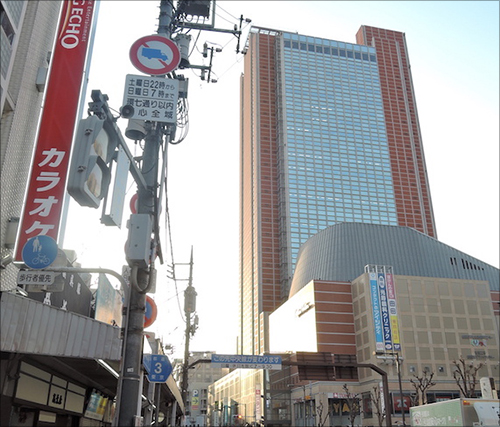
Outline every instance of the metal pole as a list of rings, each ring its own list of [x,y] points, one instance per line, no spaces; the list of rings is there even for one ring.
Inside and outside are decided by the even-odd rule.
[[[187,303],[186,298],[195,298],[194,296],[190,296],[187,292],[191,293],[193,289],[192,285],[193,271],[193,248],[191,248],[190,269],[189,279],[188,286],[185,292],[185,314],[186,318],[185,341],[185,345],[184,360],[182,380],[182,388],[181,392],[184,405],[187,406],[188,377],[189,366],[189,344],[191,332],[191,315],[195,308],[191,306],[191,303]]]
[[[144,418],[144,426],[151,426],[152,422],[153,409],[152,404],[151,404],[154,398],[155,386],[155,384],[149,381],[148,388],[147,396],[148,400],[148,405],[145,409]]]
[[[399,357],[399,353],[395,352],[395,359],[397,371],[399,386],[401,405],[402,419],[403,427],[406,427],[405,417],[404,398],[402,386],[401,369],[400,361]]]
[[[161,384],[157,383],[155,385],[155,426],[158,426],[159,424],[160,401],[161,388]]]
[[[130,294],[130,300],[127,327],[124,343],[125,347],[123,365],[123,374],[121,392],[121,399],[119,407],[118,426],[123,427],[134,427],[140,415],[142,389],[141,391],[142,364],[143,336],[144,320],[146,301],[146,293],[139,291],[138,283],[131,285]],[[161,136],[159,125],[151,124],[145,140],[145,145],[143,155],[142,175],[146,183],[146,189],[139,186],[138,213],[151,215],[154,224],[158,170],[158,154],[161,141]],[[148,269],[132,267],[137,270],[137,282],[149,281]],[[154,264],[154,254],[152,254],[151,269]]]

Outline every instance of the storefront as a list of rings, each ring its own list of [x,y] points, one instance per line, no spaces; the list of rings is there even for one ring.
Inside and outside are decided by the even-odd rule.
[[[89,386],[66,376],[61,370],[56,373],[48,366],[43,365],[34,358],[7,358],[5,354],[2,355],[7,377],[4,382],[7,394],[2,395],[2,425],[30,427],[62,426],[67,427],[103,427],[110,424],[114,413],[114,396],[110,393],[108,394],[97,388]],[[12,392],[12,397],[8,397],[9,388]],[[97,363],[92,360],[88,363]]]

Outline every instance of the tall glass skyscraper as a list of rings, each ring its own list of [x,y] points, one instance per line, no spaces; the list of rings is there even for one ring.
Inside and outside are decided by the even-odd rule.
[[[307,239],[323,229],[338,222],[357,222],[388,225],[408,226],[436,238],[434,221],[404,33],[363,26],[358,32],[355,44],[254,27],[249,36],[241,87],[241,162],[240,249],[240,334],[239,351],[244,354],[258,354],[266,350],[266,315],[286,300],[299,248]]]

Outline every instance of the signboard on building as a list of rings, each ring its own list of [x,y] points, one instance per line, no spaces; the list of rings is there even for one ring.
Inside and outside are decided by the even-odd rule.
[[[176,123],[177,118],[176,114],[179,89],[179,81],[175,79],[171,79],[128,74],[126,77],[123,101],[123,105],[127,105],[133,107],[133,114],[127,117],[130,119],[147,120],[165,123]]]
[[[40,122],[31,172],[28,184],[24,210],[20,221],[19,236],[15,253],[15,261],[22,261],[22,251],[28,239],[40,235],[48,235],[57,241],[66,188],[66,179],[80,94],[94,8],[94,0],[83,0],[78,2],[70,1],[62,2],[62,8],[54,51],[51,60],[51,69],[45,95],[44,105]]]
[[[98,288],[95,297],[95,319],[105,323],[121,327],[122,325],[122,310],[123,304],[122,297],[118,291],[112,285],[105,274],[99,274]]]
[[[399,334],[399,330],[396,295],[396,290],[394,282],[394,277],[392,273],[392,267],[388,266],[369,266],[369,284],[371,297],[376,349],[377,352],[392,351],[401,351],[401,346]]]
[[[211,354],[211,363],[212,367],[231,368],[256,369],[261,369],[280,370],[282,362],[281,356],[267,355],[262,356],[244,355],[227,355]]]
[[[91,306],[92,300],[92,294],[90,290],[90,274],[86,273],[56,273],[54,285],[43,287],[26,285],[25,288],[28,293],[28,298],[38,301],[51,306],[89,317],[93,317],[93,311]],[[41,274],[50,273],[46,271],[37,272]]]
[[[199,410],[199,390],[196,390],[196,389],[192,391],[191,406],[191,410]]]
[[[376,351],[384,351],[384,346],[382,328],[382,322],[381,317],[379,297],[377,279],[377,275],[374,271],[369,274],[369,280],[371,297],[372,307],[372,311],[374,326],[375,337]]]

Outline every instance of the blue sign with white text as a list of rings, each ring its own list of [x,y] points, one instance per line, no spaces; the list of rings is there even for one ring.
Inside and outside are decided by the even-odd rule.
[[[261,356],[251,355],[229,355],[211,354],[211,365],[214,367],[230,368],[245,369],[261,369],[280,370],[282,366],[282,360],[281,356],[275,355],[265,355]]]
[[[22,252],[22,258],[27,267],[34,269],[42,269],[47,267],[53,263],[57,257],[58,251],[57,243],[52,237],[44,235],[40,235],[29,239],[24,246]]]
[[[166,355],[148,354],[143,356],[143,363],[148,375],[147,377],[150,382],[166,382],[172,371],[172,366],[167,356]]]

